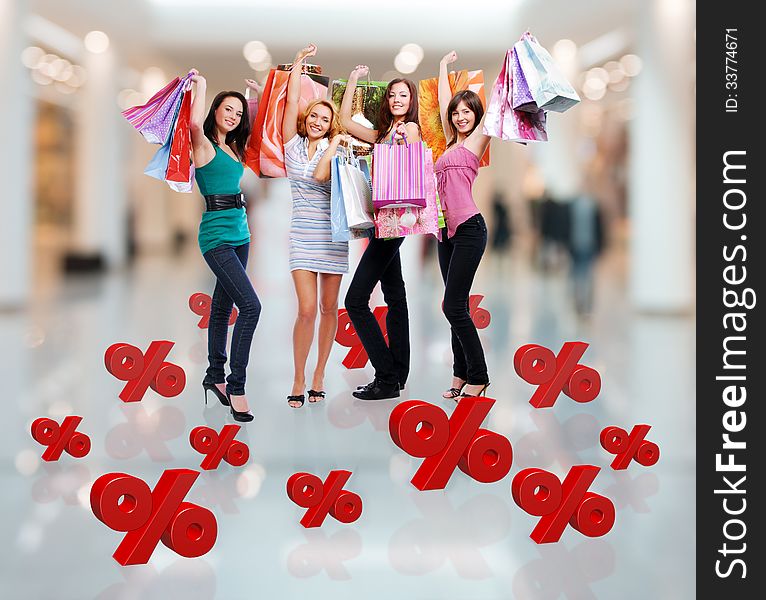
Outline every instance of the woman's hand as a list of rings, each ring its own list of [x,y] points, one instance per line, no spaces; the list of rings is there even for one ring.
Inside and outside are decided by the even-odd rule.
[[[352,136],[342,133],[338,133],[331,139],[330,144],[336,146],[342,143],[347,145],[351,145],[353,141]]]
[[[394,129],[394,133],[393,138],[395,139],[397,135],[401,139],[407,139],[407,131],[405,121],[400,121]]]
[[[448,53],[441,59],[441,63],[447,65],[454,63],[457,59],[457,53],[453,50]]]
[[[353,78],[358,80],[358,78],[367,76],[369,73],[369,67],[365,65],[357,65],[351,73],[349,79]]]
[[[315,56],[317,52],[317,48],[315,44],[311,43],[306,47],[302,49],[297,53],[295,57],[294,64],[299,63],[308,57]]]
[[[199,74],[199,72],[196,68],[192,68],[189,72],[191,75],[191,82],[198,84],[206,84],[206,80],[203,76]]]
[[[263,93],[264,85],[259,83],[253,79],[245,79],[245,82],[248,88],[252,90],[259,96]]]

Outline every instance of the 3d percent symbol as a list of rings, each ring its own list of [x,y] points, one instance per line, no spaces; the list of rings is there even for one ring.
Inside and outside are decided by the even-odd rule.
[[[420,490],[444,489],[456,467],[477,481],[484,483],[490,483],[498,481],[507,475],[512,465],[513,453],[510,441],[502,435],[479,428],[495,402],[493,398],[467,397],[461,399],[450,418],[440,407],[418,400],[412,400],[400,403],[392,410],[389,420],[389,432],[394,443],[411,456],[425,458],[410,482]]]
[[[295,473],[288,479],[286,487],[288,497],[299,506],[308,509],[300,522],[305,528],[320,527],[328,513],[337,520],[344,523],[350,523],[357,520],[361,515],[363,507],[361,497],[356,494],[342,489],[353,473],[346,470],[332,470],[324,482],[318,477],[312,474],[303,472]]]
[[[67,416],[60,425],[52,419],[43,417],[35,420],[31,427],[31,434],[34,440],[47,447],[42,455],[42,459],[49,462],[58,460],[64,451],[76,458],[81,458],[87,455],[91,448],[91,441],[87,434],[75,431],[82,420],[81,416]]]
[[[592,465],[578,465],[570,469],[563,483],[552,473],[536,468],[525,469],[516,474],[512,482],[511,489],[513,498],[517,505],[529,514],[542,517],[529,536],[538,544],[558,541],[568,523],[574,528],[589,537],[599,537],[611,530],[615,520],[615,507],[609,498],[587,491],[601,469]]]
[[[190,434],[190,444],[197,452],[206,455],[200,465],[202,469],[208,470],[217,469],[222,459],[231,465],[237,467],[246,464],[249,458],[249,449],[246,444],[234,439],[241,427],[237,425],[229,425],[223,427],[219,434],[213,429],[205,426],[195,427]]]
[[[195,293],[190,296],[188,303],[190,308],[193,313],[201,317],[197,325],[200,329],[204,329],[208,328],[212,301],[211,297],[207,294],[203,293]],[[238,314],[236,307],[232,307],[228,323],[229,326],[233,325],[236,321]]]
[[[624,429],[614,426],[604,428],[600,435],[601,445],[606,451],[617,455],[611,464],[612,469],[619,470],[625,469],[634,458],[640,465],[651,466],[658,462],[660,455],[659,445],[644,439],[651,428],[650,424],[637,424],[633,428],[629,435]]]
[[[552,407],[562,391],[576,402],[585,403],[594,400],[599,394],[601,387],[601,379],[597,370],[577,363],[589,345],[583,342],[566,342],[556,357],[551,350],[536,344],[528,344],[519,348],[514,355],[514,367],[517,374],[528,383],[539,386],[528,403],[537,408]]]
[[[368,363],[368,356],[348,314],[346,309],[339,309],[338,314],[338,328],[336,333],[335,340],[342,346],[351,348],[341,363],[348,369],[357,369],[362,368]],[[386,321],[388,310],[388,306],[380,306],[373,309],[373,314],[383,334],[386,343],[388,343],[388,337]]]
[[[180,366],[164,361],[174,345],[170,340],[152,341],[145,355],[136,347],[126,343],[115,343],[106,350],[104,359],[107,371],[118,379],[128,382],[118,396],[125,402],[141,401],[149,386],[163,397],[174,397],[181,393],[185,387],[186,379],[184,371]]]
[[[186,469],[171,469],[163,473],[152,491],[142,479],[123,473],[109,473],[101,476],[93,484],[90,495],[91,508],[95,516],[112,530],[127,533],[112,556],[123,566],[147,563],[159,541],[179,555],[189,558],[202,556],[211,550],[217,538],[217,521],[210,510],[183,500],[199,475],[198,471]]]

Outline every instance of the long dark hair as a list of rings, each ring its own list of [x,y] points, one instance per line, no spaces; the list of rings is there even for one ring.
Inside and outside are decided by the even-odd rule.
[[[218,146],[215,113],[225,98],[230,97],[234,97],[240,100],[243,108],[240,122],[236,128],[226,134],[226,143],[235,153],[240,161],[244,161],[247,142],[250,134],[250,121],[248,111],[248,103],[244,95],[237,91],[222,91],[213,100],[209,112],[205,119],[203,126],[203,130],[206,137],[216,146]]]
[[[457,108],[461,101],[465,103],[468,109],[474,113],[475,119],[473,128],[465,135],[470,135],[476,128],[479,124],[484,114],[484,109],[479,96],[474,92],[470,90],[463,90],[456,93],[449,102],[446,116],[451,136],[446,146],[449,147],[457,141],[458,133],[457,129],[452,121],[452,114]]]
[[[394,85],[399,83],[403,83],[408,87],[410,94],[410,104],[407,112],[404,118],[404,122],[412,122],[419,123],[418,98],[418,93],[416,85],[411,80],[403,78],[394,78],[388,85],[385,91],[383,101],[381,102],[377,118],[376,128],[378,132],[378,136],[377,143],[384,139],[391,129],[394,118],[390,110],[388,98],[391,90]]]

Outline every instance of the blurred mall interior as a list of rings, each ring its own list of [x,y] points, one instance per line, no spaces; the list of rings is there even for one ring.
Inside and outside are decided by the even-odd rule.
[[[230,494],[245,506],[244,497],[283,505],[283,481],[297,466],[311,470],[306,443],[321,445],[312,453],[327,468],[336,467],[346,447],[339,436],[350,434],[355,463],[381,466],[395,492],[390,508],[374,513],[379,484],[360,477],[372,515],[380,520],[370,529],[305,540],[292,531],[282,539],[267,518],[252,517],[278,548],[275,559],[258,550],[258,572],[263,579],[264,598],[307,594],[312,576],[324,586],[319,597],[329,597],[345,577],[290,560],[293,537],[313,550],[360,558],[347,562],[351,583],[363,584],[366,598],[382,574],[390,578],[380,597],[403,596],[409,577],[420,574],[432,587],[403,598],[691,598],[694,592],[694,507],[682,501],[694,491],[695,3],[687,0],[394,0],[359,5],[334,0],[0,0],[0,180],[4,188],[0,223],[0,379],[17,413],[4,421],[1,478],[7,491],[0,507],[17,518],[4,520],[3,537],[16,552],[3,597],[166,597],[163,576],[146,571],[138,579],[123,579],[114,566],[91,587],[73,580],[88,569],[73,564],[57,570],[65,582],[59,590],[37,577],[40,561],[59,561],[64,539],[86,529],[88,540],[113,535],[71,502],[30,501],[40,477],[53,489],[62,478],[35,459],[28,423],[39,415],[91,414],[114,386],[103,371],[103,348],[118,340],[146,346],[151,339],[174,339],[192,389],[190,404],[176,415],[192,424],[203,408],[196,387],[204,369],[204,341],[190,319],[186,301],[195,290],[210,293],[214,284],[196,245],[203,200],[143,174],[154,151],[120,114],[194,66],[207,77],[210,96],[219,89],[244,89],[244,77],[263,81],[274,64],[289,63],[299,48],[314,42],[319,48],[315,61],[331,79],[345,78],[358,63],[370,65],[372,80],[404,76],[416,81],[437,76],[441,57],[457,50],[459,69],[483,69],[488,95],[506,52],[527,28],[547,49],[570,80],[583,101],[566,113],[549,113],[548,142],[528,145],[492,140],[490,166],[481,169],[473,193],[488,225],[489,245],[472,292],[484,295],[492,326],[483,332],[497,397],[512,390],[516,409],[498,410],[493,425],[513,439],[550,427],[528,411],[528,385],[514,380],[512,352],[523,343],[541,343],[557,351],[563,341],[581,339],[591,344],[586,356],[604,377],[605,407],[588,410],[569,401],[554,425],[563,428],[598,416],[598,424],[654,423],[655,440],[663,444],[663,461],[642,481],[656,493],[632,509],[608,548],[568,537],[566,551],[607,570],[562,576],[555,594],[538,583],[540,565],[574,568],[565,556],[531,552],[530,521],[512,504],[507,481],[471,497],[468,483],[454,489],[467,532],[484,512],[498,519],[498,531],[484,533],[482,556],[419,568],[415,555],[396,553],[422,530],[400,530],[388,544],[381,519],[439,515],[442,508],[405,495],[406,477],[400,472],[413,464],[395,458],[380,408],[351,403],[348,392],[371,372],[350,375],[340,365],[342,348],[333,349],[327,404],[310,419],[283,404],[291,380],[290,335],[296,302],[287,265],[290,191],[285,179],[242,179],[253,234],[249,272],[265,309],[254,342],[248,393],[257,423],[250,429],[254,447],[273,444],[249,479]],[[437,396],[449,381],[449,332],[439,308],[441,285],[433,240],[413,237],[401,249],[411,307],[414,374],[439,371],[438,379],[412,378],[412,397]],[[167,560],[164,570],[169,581],[184,581],[186,597],[249,597],[230,584],[248,569],[244,542],[225,542],[237,529],[221,525],[221,545],[238,557],[212,556],[201,571]],[[102,468],[132,469],[155,481],[159,459],[148,445],[144,459],[125,464],[125,453],[93,440],[95,458]],[[582,458],[606,463],[592,443],[585,451],[574,435],[561,434],[558,469],[578,450]],[[93,420],[113,429],[121,419],[137,426],[172,427],[156,411],[149,425],[112,407]],[[108,560],[115,537],[86,550],[90,563]],[[640,544],[662,545],[669,560],[658,566],[639,549]],[[573,248],[584,236],[595,248],[583,265],[573,260]],[[185,433],[168,434],[159,445],[175,437],[174,465],[195,453],[182,449]],[[91,482],[101,471],[94,465],[78,479],[80,487]],[[462,550],[460,534],[432,542]],[[361,250],[351,242],[351,270]],[[256,513],[241,507],[240,524]],[[513,508],[513,537],[504,515]],[[273,428],[295,429],[282,439]],[[113,588],[135,586],[137,596]]]

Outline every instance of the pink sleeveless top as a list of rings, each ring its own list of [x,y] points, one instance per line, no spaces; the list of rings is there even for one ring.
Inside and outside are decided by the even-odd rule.
[[[447,227],[447,238],[452,237],[459,225],[471,217],[480,213],[472,197],[472,185],[478,173],[479,163],[479,158],[464,146],[460,145],[441,155],[434,165],[439,196]]]

